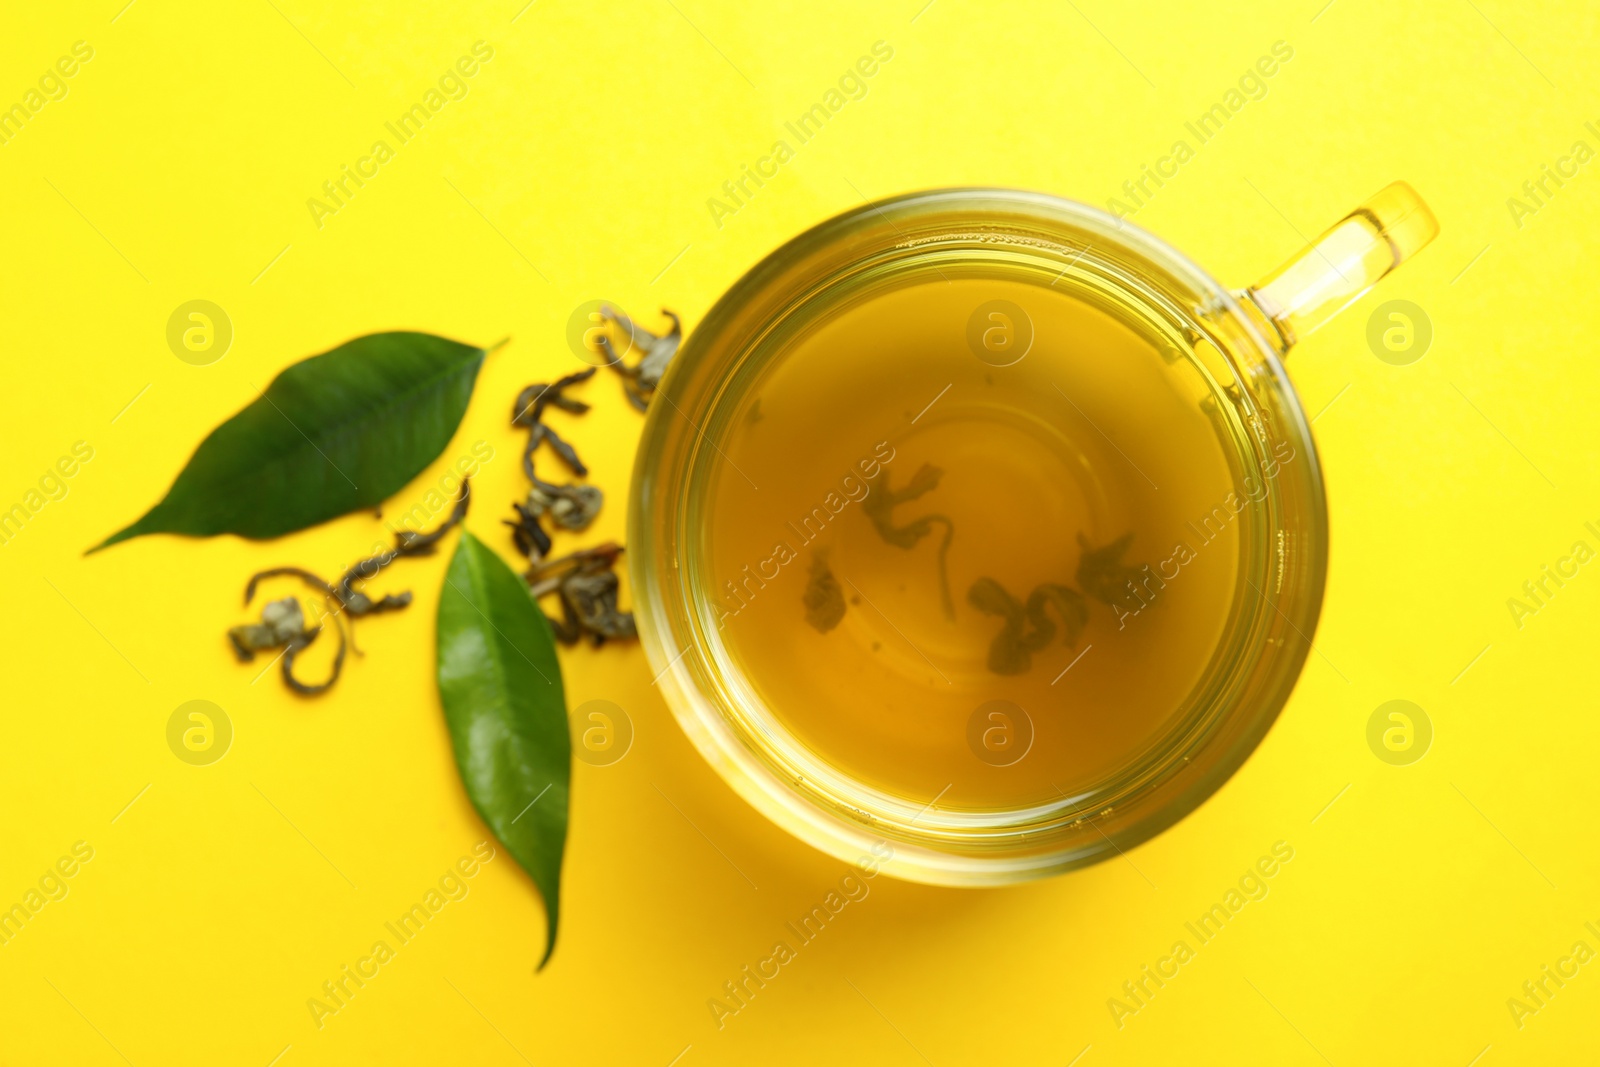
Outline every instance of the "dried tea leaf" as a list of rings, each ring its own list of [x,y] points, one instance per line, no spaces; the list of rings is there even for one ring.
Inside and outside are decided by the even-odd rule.
[[[564,579],[575,573],[583,573],[606,569],[612,566],[623,551],[623,547],[611,541],[586,549],[578,550],[561,557],[535,562],[525,574],[535,598],[557,590]]]
[[[343,627],[339,625],[337,614],[335,618],[337,631],[340,635],[340,641],[328,676],[322,683],[303,683],[293,674],[296,656],[310,644],[321,630],[320,626],[307,633],[305,641],[292,641],[286,646],[281,665],[281,674],[287,686],[299,695],[315,695],[330,689],[339,679],[347,650]]]
[[[574,447],[563,439],[550,427],[541,423],[535,426],[530,434],[529,443],[524,455],[524,466],[532,479],[531,453],[538,443],[546,443],[574,473],[580,476],[587,475],[588,469],[578,456]]]
[[[305,634],[305,619],[299,599],[291,596],[264,604],[260,623],[233,626],[226,633],[240,662],[252,661],[256,652],[280,648]]]
[[[600,311],[604,318],[616,326],[625,344],[625,350],[618,353],[616,345],[606,334],[601,334],[595,343],[609,364],[623,379],[624,391],[630,402],[641,411],[645,411],[682,339],[681,323],[677,315],[663,307],[662,313],[673,324],[667,334],[658,336],[641,327],[620,311],[604,306]],[[642,357],[636,365],[629,366],[623,360],[626,351],[638,350]]]
[[[403,530],[397,532],[397,544],[396,555],[405,556],[431,555],[439,541],[453,528],[463,521],[470,505],[470,479],[463,479],[461,490],[451,514],[433,531],[425,533],[419,531]]]
[[[828,553],[826,549],[818,549],[813,552],[810,566],[808,583],[803,595],[806,621],[820,633],[825,633],[835,628],[845,615],[846,605],[841,586],[827,562]]]
[[[517,520],[502,520],[503,524],[512,528],[514,541],[519,551],[533,563],[540,561],[548,554],[552,546],[551,538],[538,522],[539,516],[521,504],[513,503],[512,507],[518,515]]]
[[[575,643],[586,633],[597,647],[607,639],[636,637],[637,633],[633,614],[617,610],[619,582],[612,569],[623,550],[620,545],[608,542],[557,559],[533,563],[526,576],[535,599],[555,591],[560,594],[563,616],[561,621],[549,620],[557,640],[567,644]]]
[[[552,383],[537,383],[527,386],[519,393],[513,411],[512,425],[530,426],[539,422],[546,406],[553,405],[572,413],[579,414],[586,412],[591,408],[588,404],[564,395],[566,388],[589,379],[595,374],[596,368],[591,367],[563,377]]]
[[[519,551],[532,563],[538,563],[551,550],[551,538],[539,521],[547,514],[557,528],[575,531],[582,530],[591,524],[603,504],[604,496],[598,487],[578,484],[556,485],[540,480],[535,471],[532,454],[541,443],[548,445],[574,473],[583,476],[589,472],[573,446],[541,421],[546,408],[552,406],[579,415],[589,410],[588,404],[566,395],[565,390],[593,376],[597,368],[592,367],[563,377],[551,384],[536,384],[525,387],[519,395],[513,410],[512,424],[529,427],[529,436],[522,457],[524,471],[532,484],[524,504],[513,504],[517,520],[503,520],[513,531],[513,539]]]
[[[596,486],[575,484],[562,487],[563,491],[552,503],[549,510],[553,522],[563,529],[577,531],[587,528],[597,516],[603,504],[604,498],[602,491]]]
[[[530,489],[526,503],[518,510],[536,519],[548,513],[555,526],[572,531],[580,531],[590,525],[597,515],[603,503],[604,495],[598,487],[585,484],[556,485],[536,481]]]
[[[246,586],[245,603],[251,602],[259,582],[269,578],[287,576],[300,577],[307,585],[338,603],[341,610],[354,617],[401,609],[409,605],[413,596],[408,592],[386,596],[375,601],[362,591],[354,589],[354,583],[366,581],[397,559],[409,556],[431,555],[440,539],[465,518],[470,502],[470,482],[464,479],[461,492],[451,514],[435,530],[426,533],[407,530],[396,531],[396,547],[353,564],[336,585],[331,585],[313,573],[298,567],[271,568],[254,574]]]
[[[619,580],[612,570],[575,573],[563,580],[559,588],[563,612],[563,623],[558,626],[557,637],[574,644],[582,634],[587,633],[596,648],[609,639],[637,637],[634,615],[618,611]]]
[[[546,408],[553,405],[569,412],[580,414],[589,410],[589,405],[565,395],[565,390],[592,377],[598,368],[591,367],[563,377],[552,383],[537,383],[527,386],[520,392],[513,409],[512,425],[529,427],[529,437],[522,456],[524,472],[532,482],[539,482],[534,470],[532,456],[539,443],[546,443],[578,476],[586,475],[588,471],[572,446],[541,421]]]
[[[236,626],[229,629],[228,636],[236,655],[241,662],[253,660],[255,652],[283,648],[280,661],[282,676],[290,689],[301,695],[314,695],[328,689],[338,680],[346,652],[343,627],[339,625],[340,643],[328,678],[320,683],[310,684],[299,681],[293,670],[297,655],[312,644],[321,633],[321,625],[307,630],[302,609],[297,598],[289,597],[267,603],[263,609],[261,623]]]
[[[263,624],[233,627],[227,632],[241,661],[251,659],[254,651],[283,647],[282,671],[286,684],[296,692],[307,696],[327,690],[338,680],[347,650],[346,626],[341,616],[347,613],[351,619],[348,643],[354,645],[354,618],[404,608],[412,602],[411,592],[387,595],[375,601],[353,583],[370,579],[391,562],[404,556],[430,555],[441,538],[464,519],[470,500],[470,483],[464,479],[461,494],[450,516],[431,532],[403,530],[396,534],[396,547],[354,564],[335,586],[313,573],[298,567],[271,568],[254,574],[246,585],[245,604],[250,604],[260,581],[275,577],[296,577],[338,606],[332,613],[340,639],[329,678],[320,684],[305,684],[292,673],[296,655],[313,642],[322,627],[306,630],[299,602],[294,598],[271,602],[263,609]]]

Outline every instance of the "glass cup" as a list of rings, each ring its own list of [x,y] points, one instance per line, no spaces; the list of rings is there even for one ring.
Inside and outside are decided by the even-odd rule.
[[[903,195],[849,211],[794,238],[757,265],[717,302],[678,353],[650,406],[637,456],[629,512],[629,565],[639,631],[658,683],[681,726],[708,761],[748,802],[798,838],[847,862],[887,842],[893,853],[882,869],[902,878],[944,886],[1002,884],[1082,867],[1144,842],[1195,809],[1241,766],[1282,710],[1310,650],[1325,584],[1328,532],[1323,482],[1306,416],[1283,368],[1287,351],[1437,235],[1437,221],[1408,184],[1386,187],[1254,287],[1230,291],[1157,237],[1092,207],[1038,193],[990,189],[953,189]],[[857,773],[805,736],[727,643],[725,607],[712,580],[709,499],[755,389],[820,323],[896,288],[936,276],[949,284],[997,277],[1116,314],[1158,357],[1157,372],[1181,376],[1209,420],[1222,478],[1237,490],[1232,593],[1218,599],[1219,627],[1202,669],[1138,744],[1073,788],[1015,803],[958,803],[895,789]],[[1032,334],[1025,308],[988,308],[951,341],[997,369],[1009,365],[1018,333]],[[1003,710],[984,721],[1003,741],[1016,726]]]

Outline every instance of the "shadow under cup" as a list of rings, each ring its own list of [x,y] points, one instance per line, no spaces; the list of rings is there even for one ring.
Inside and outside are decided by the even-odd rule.
[[[1308,654],[1324,586],[1327,534],[1322,479],[1305,418],[1284,374],[1273,328],[1169,246],[1092,208],[1036,193],[955,189],[900,197],[839,216],[794,239],[758,265],[718,302],[683,346],[648,413],[634,474],[629,520],[630,570],[641,637],[671,708],[698,749],[745,799],[799,838],[848,862],[888,843],[888,873],[937,885],[1001,884],[1084,866],[1149,838],[1194,809],[1243,763],[1282,708]],[[977,591],[981,578],[1008,590],[1019,606],[1040,585],[1070,589],[1048,612],[1055,639],[996,671],[995,637],[1013,624]],[[1132,534],[1122,559],[1099,551]]]

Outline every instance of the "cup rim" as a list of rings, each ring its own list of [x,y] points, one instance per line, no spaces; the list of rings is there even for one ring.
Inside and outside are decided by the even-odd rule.
[[[1072,847],[1009,859],[998,853],[975,856],[894,838],[895,856],[883,863],[887,872],[910,880],[949,885],[1002,884],[1050,874],[1093,863],[1151,838],[1195,809],[1239,769],[1281,713],[1308,656],[1325,589],[1328,538],[1325,492],[1320,463],[1304,412],[1283,368],[1280,349],[1235,295],[1178,250],[1134,224],[1086,204],[1040,192],[989,187],[956,187],[912,192],[855,207],[824,220],[784,242],[742,275],[713,305],[671,365],[658,389],[669,393],[715,354],[715,343],[743,312],[806,257],[835,246],[877,217],[890,224],[919,216],[979,219],[982,206],[1003,205],[1019,222],[1089,231],[1188,289],[1231,326],[1236,342],[1217,346],[1240,381],[1276,403],[1276,415],[1305,457],[1293,474],[1298,487],[1300,535],[1309,543],[1290,613],[1273,603],[1282,619],[1305,640],[1303,645],[1281,645],[1262,691],[1249,707],[1233,704],[1217,712],[1214,719],[1235,729],[1201,768],[1178,767],[1165,784],[1180,785],[1163,802],[1126,826],[1095,826],[1099,834]],[[629,568],[642,644],[676,719],[706,760],[756,809],[806,842],[848,862],[886,837],[869,831],[873,815],[845,805],[865,822],[826,808],[798,790],[804,783],[758,759],[683,667],[693,644],[682,642],[665,612],[652,521],[664,441],[683,408],[674,412],[652,403],[636,456],[628,516]]]

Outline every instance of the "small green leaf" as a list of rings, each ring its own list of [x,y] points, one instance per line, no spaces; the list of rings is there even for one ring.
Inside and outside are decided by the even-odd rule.
[[[438,611],[437,654],[438,686],[458,765],[467,793],[486,824],[533,880],[546,903],[548,934],[541,969],[554,949],[558,924],[560,872],[567,829],[571,752],[562,682],[550,626],[524,583],[500,557],[464,530],[446,574]]]
[[[217,427],[201,443],[162,500],[136,522],[109,537],[91,552],[148,533],[178,533],[198,536],[231,533],[259,540],[297,531],[347,513],[379,504],[407,484],[442,452],[461,422],[486,350],[424,333],[392,332],[364,336],[290,366],[273,380],[263,395]]]

